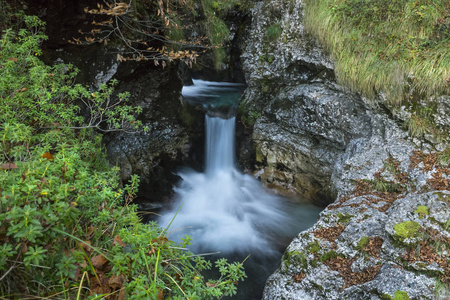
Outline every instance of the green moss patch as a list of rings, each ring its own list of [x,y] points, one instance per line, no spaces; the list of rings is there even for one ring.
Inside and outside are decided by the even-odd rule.
[[[414,212],[418,214],[420,219],[421,219],[425,216],[428,216],[429,214],[429,210],[427,206],[418,206],[416,210]]]
[[[409,300],[410,298],[407,292],[398,290],[394,293],[394,299],[397,300]]]
[[[310,251],[308,252],[314,253],[318,253],[320,249],[320,246],[318,242],[316,241],[313,242],[309,244],[308,243],[307,249]]]
[[[381,296],[381,299],[386,300],[408,300],[410,299],[408,293],[403,291],[398,290],[394,292],[394,297],[393,297],[386,293]]]
[[[412,238],[416,236],[417,233],[420,228],[420,224],[414,221],[408,221],[394,225],[394,229],[396,233],[396,236],[402,241],[408,238]]]
[[[287,268],[290,265],[294,265],[302,269],[307,269],[308,265],[308,262],[306,257],[304,253],[297,251],[289,251],[291,252],[286,252],[283,256],[282,260]]]
[[[337,221],[338,223],[342,223],[345,224],[349,222],[352,217],[354,217],[354,215],[338,213],[337,215],[338,219]]]
[[[329,251],[320,257],[320,261],[323,262],[330,260],[333,258],[339,257],[338,256],[338,255],[336,251],[332,250],[330,251]]]
[[[369,241],[369,237],[365,236],[366,237],[362,237],[358,243],[356,249],[362,251],[360,250],[366,249],[364,248],[368,245]]]

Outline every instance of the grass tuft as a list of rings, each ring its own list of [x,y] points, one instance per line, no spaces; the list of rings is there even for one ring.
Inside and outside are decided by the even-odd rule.
[[[446,0],[400,0],[396,1],[384,0],[375,1],[361,0],[307,0],[305,8],[305,27],[319,39],[335,60],[337,77],[340,83],[368,97],[374,97],[381,93],[385,95],[389,104],[393,106],[413,101],[412,95],[417,94],[424,98],[450,93],[450,54],[448,50],[450,46],[450,3]]]

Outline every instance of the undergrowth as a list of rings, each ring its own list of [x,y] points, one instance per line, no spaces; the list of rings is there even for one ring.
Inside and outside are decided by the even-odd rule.
[[[448,50],[450,46],[450,2],[446,0],[401,0],[397,1],[383,0],[379,1],[359,0],[307,0],[305,7],[305,27],[317,37],[335,59],[338,80],[346,86],[367,96],[372,97],[383,93],[391,106],[413,101],[415,93],[423,99],[449,93],[450,73],[450,55]]]
[[[101,131],[122,130],[141,130],[141,123],[134,118],[140,109],[125,105],[128,98],[126,93],[113,97],[113,85],[104,85],[96,92],[74,82],[77,70],[69,65],[46,66],[39,58],[41,52],[39,45],[46,37],[42,32],[44,24],[36,17],[25,17],[24,28],[18,31],[8,30],[3,32],[0,42],[0,298],[115,299],[210,299],[236,294],[236,283],[246,277],[241,263],[229,263],[222,258],[215,263],[220,273],[220,279],[206,279],[201,272],[212,267],[212,263],[186,250],[191,238],[186,237],[180,245],[167,239],[166,232],[155,223],[145,224],[140,222],[135,205],[131,204],[139,182],[138,176],[133,176],[129,184],[122,188],[118,187],[118,170],[107,165],[101,145]],[[85,109],[86,115],[80,116],[81,104]]]

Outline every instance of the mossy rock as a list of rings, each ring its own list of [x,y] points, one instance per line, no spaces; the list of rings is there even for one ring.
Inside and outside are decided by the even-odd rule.
[[[410,300],[408,293],[403,291],[398,290],[394,292],[394,297],[393,297],[388,294],[383,294],[381,297],[382,300]]]
[[[399,223],[394,225],[394,229],[396,233],[396,236],[402,241],[406,239],[415,237],[417,233],[420,228],[420,224],[414,221],[405,221],[407,222]]]
[[[342,223],[345,224],[349,222],[352,217],[354,217],[354,215],[353,215],[338,213],[337,216],[338,220],[337,221],[338,223]]]
[[[308,266],[308,262],[306,257],[304,253],[297,251],[289,251],[291,252],[286,252],[283,256],[282,260],[284,263],[286,267],[293,265],[302,269],[306,270]]]
[[[362,237],[359,241],[356,247],[357,250],[362,250],[366,247],[369,242],[369,237],[365,236],[366,237]]]
[[[324,262],[330,260],[330,259],[335,258],[338,256],[337,252],[333,250],[330,250],[330,251],[326,253],[320,257],[320,262]]]
[[[318,242],[316,241],[313,242],[307,245],[307,249],[312,253],[318,253],[320,249],[320,246]]]
[[[402,291],[398,290],[394,293],[394,300],[409,300],[410,298],[407,292]]]
[[[418,206],[416,210],[413,212],[419,214],[419,218],[421,219],[425,216],[428,216],[429,214],[429,210],[427,206]]]

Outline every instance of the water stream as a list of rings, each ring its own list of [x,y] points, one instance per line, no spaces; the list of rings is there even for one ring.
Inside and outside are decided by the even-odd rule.
[[[294,205],[285,199],[267,190],[254,178],[237,170],[235,162],[235,118],[233,114],[237,107],[242,87],[227,83],[217,83],[201,81],[194,81],[194,85],[183,89],[183,96],[192,103],[202,105],[210,112],[205,117],[206,136],[205,147],[206,152],[204,173],[186,169],[178,174],[182,179],[175,191],[176,196],[172,209],[163,213],[158,222],[164,227],[169,225],[170,238],[176,241],[188,234],[194,239],[190,249],[193,253],[220,252],[220,256],[238,260],[248,255],[253,256],[246,266],[248,277],[244,287],[238,286],[239,294],[232,299],[260,299],[264,282],[270,273],[274,271],[288,241],[297,233],[312,225],[321,209],[308,204]]]

